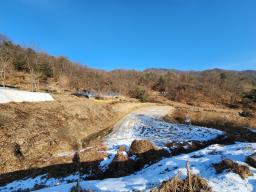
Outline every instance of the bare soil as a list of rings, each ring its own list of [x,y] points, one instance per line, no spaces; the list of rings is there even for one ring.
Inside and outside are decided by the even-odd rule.
[[[1,174],[19,170],[30,169],[36,167],[43,167],[64,161],[66,158],[56,158],[56,154],[63,152],[81,149],[82,143],[85,148],[89,143],[83,143],[84,138],[89,137],[94,134],[112,127],[115,122],[131,111],[142,106],[146,106],[150,104],[143,104],[135,102],[123,101],[104,101],[90,100],[73,96],[68,93],[64,94],[54,94],[55,101],[51,102],[25,103],[18,103],[0,104],[0,112],[0,171]]]

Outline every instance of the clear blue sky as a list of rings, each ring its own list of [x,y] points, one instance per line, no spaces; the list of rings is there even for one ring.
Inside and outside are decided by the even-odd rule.
[[[163,68],[173,68],[183,70],[200,70],[217,67],[227,69],[256,69],[256,0],[251,0],[0,0],[0,32],[8,36],[15,42],[23,45],[36,47],[55,56],[63,55],[74,61],[96,68],[109,70],[120,68],[141,70],[152,67]]]

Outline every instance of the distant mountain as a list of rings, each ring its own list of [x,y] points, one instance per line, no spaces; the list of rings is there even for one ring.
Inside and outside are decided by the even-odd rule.
[[[170,72],[183,73],[188,72],[190,71],[185,71],[173,69],[161,68],[148,68],[143,71],[145,72]]]
[[[256,70],[228,70],[219,68],[207,69],[202,71],[198,70],[179,70],[175,69],[161,68],[148,68],[143,71],[145,72],[171,72],[169,71],[174,72],[180,73],[189,72],[238,72],[246,74],[256,74]]]

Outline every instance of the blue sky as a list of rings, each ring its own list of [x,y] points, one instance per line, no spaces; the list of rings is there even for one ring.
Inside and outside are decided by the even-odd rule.
[[[0,0],[0,32],[8,36],[15,42],[26,46],[30,46],[57,56],[63,55],[72,60],[91,67],[108,70],[124,68],[141,70],[152,67],[161,68],[169,68],[183,70],[202,70],[212,68],[234,69],[238,70],[249,69],[256,69],[256,0],[251,0]]]

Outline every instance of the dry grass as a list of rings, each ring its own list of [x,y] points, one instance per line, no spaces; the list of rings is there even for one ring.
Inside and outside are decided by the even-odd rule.
[[[71,96],[67,93],[65,94],[54,94],[55,101],[51,102],[25,103],[11,103],[0,105],[0,130],[0,172],[5,173],[22,169],[27,169],[31,167],[45,166],[49,165],[52,157],[61,152],[76,150],[80,148],[82,144],[82,140],[92,134],[96,134],[103,130],[110,128],[117,121],[132,110],[143,105],[139,103],[99,103],[92,100]],[[14,147],[17,143],[20,147],[20,151],[24,157],[22,160],[16,157]]]
[[[138,155],[136,154],[141,154],[147,152],[151,150],[156,150],[156,148],[150,141],[146,140],[134,140],[131,145],[131,146],[129,150],[129,154]]]
[[[238,110],[230,110],[210,109],[212,110],[208,109],[195,108],[191,107],[190,109],[181,108],[177,108],[173,114],[172,119],[178,122],[184,122],[185,118],[186,114],[187,115],[191,118],[192,122],[192,123],[200,125],[208,125],[213,127],[220,126],[229,126],[250,127],[256,127],[256,119],[254,118],[248,118],[240,117],[238,113],[240,111]]]
[[[200,107],[180,105],[175,105],[175,111],[168,115],[163,119],[166,121],[181,123],[184,123],[186,116],[189,116],[193,125],[203,126],[206,127],[215,128],[220,130],[225,131],[229,138],[235,141],[243,141],[256,142],[256,134],[249,130],[247,127],[252,128],[256,128],[256,118],[241,117],[238,113],[240,110],[229,109],[225,108],[209,107]]]
[[[187,171],[187,178],[183,180],[181,179],[180,178],[179,174],[178,174],[169,180],[162,183],[160,187],[157,188],[152,190],[151,192],[212,192],[212,190],[210,186],[208,184],[207,180],[206,180],[201,177],[197,175],[191,174],[190,167],[189,169],[189,164],[187,161],[187,167],[186,165]]]
[[[242,179],[246,179],[248,177],[253,175],[250,170],[249,167],[245,166],[246,165],[241,165],[229,159],[224,159],[223,161],[219,163],[214,165],[214,167],[217,173],[220,173],[225,170],[233,172],[239,175]]]

